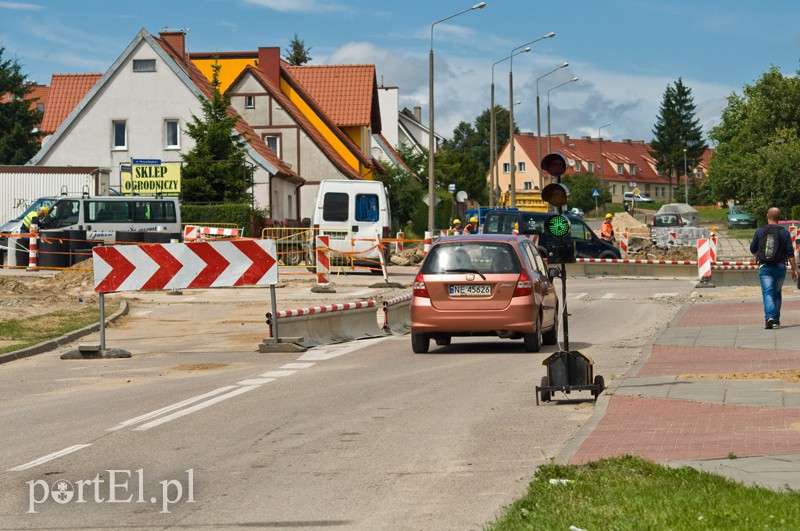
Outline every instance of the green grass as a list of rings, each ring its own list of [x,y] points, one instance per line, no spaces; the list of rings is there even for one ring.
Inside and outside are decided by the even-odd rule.
[[[763,488],[749,487],[722,477],[686,467],[674,469],[632,456],[625,456],[601,460],[583,465],[545,465],[538,470],[524,497],[506,508],[505,513],[487,529],[494,531],[517,530],[566,530],[573,526],[588,530],[734,529],[739,530],[800,529],[800,492],[780,493]],[[567,484],[550,484],[549,479],[569,479],[575,482]]]
[[[61,311],[32,317],[21,320],[15,319],[0,321],[0,340],[13,342],[11,344],[0,348],[0,354],[14,351],[35,345],[41,342],[53,339],[92,324],[99,322],[99,306],[87,307],[77,311]],[[106,316],[117,309],[106,307]]]

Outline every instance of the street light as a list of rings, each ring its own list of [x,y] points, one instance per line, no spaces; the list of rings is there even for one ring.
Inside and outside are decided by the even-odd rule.
[[[513,61],[514,51],[544,39],[555,37],[555,32],[551,32],[541,37],[512,49],[509,73],[509,140],[510,162],[510,207],[516,207],[516,193],[515,170],[516,170],[515,153],[514,122],[514,114],[513,109],[514,105],[513,92]]]
[[[433,232],[435,225],[435,208],[436,204],[435,199],[434,159],[435,149],[434,114],[434,65],[433,36],[434,26],[445,21],[472,10],[481,9],[486,6],[485,2],[481,2],[461,11],[442,19],[438,20],[431,25],[430,38],[429,67],[429,173],[428,177],[429,181],[429,197],[428,230]]]
[[[542,161],[541,138],[540,115],[539,83],[540,80],[562,68],[569,66],[569,62],[564,62],[564,63],[536,79],[536,102],[537,124],[537,133],[538,161]],[[543,185],[541,167],[539,172],[540,182],[540,189]]]
[[[599,156],[599,161],[601,173],[601,192],[605,198],[606,186],[604,178],[604,165],[602,161],[602,141],[601,130],[611,125],[613,125],[610,122],[603,125],[598,128],[599,146],[600,153]],[[604,200],[604,212],[605,210],[605,199]]]
[[[685,194],[685,202],[688,206],[688,179],[687,156],[687,148],[683,148],[684,158],[684,172]]]
[[[569,83],[578,81],[578,77],[573,77],[573,78],[554,87],[553,87],[547,91],[547,135],[548,139],[547,152],[550,153],[552,152],[550,138],[551,138],[550,119],[550,92],[559,88]]]
[[[492,67],[491,100],[490,115],[490,188],[489,195],[490,207],[494,207],[494,195],[498,182],[499,176],[497,170],[497,138],[495,116],[495,100],[494,96],[495,92],[494,77],[494,67],[498,64],[510,59],[514,55],[530,52],[531,48],[527,47],[494,63]]]

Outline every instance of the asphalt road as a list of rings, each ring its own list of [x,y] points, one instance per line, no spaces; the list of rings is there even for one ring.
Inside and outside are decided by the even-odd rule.
[[[108,330],[108,346],[130,349],[134,357],[124,360],[62,361],[60,351],[10,363],[0,367],[0,424],[4,438],[0,459],[0,528],[221,528],[250,527],[322,529],[477,529],[499,515],[504,505],[522,495],[536,467],[551,460],[591,415],[594,405],[585,391],[536,407],[534,388],[546,373],[541,361],[562,347],[545,347],[539,354],[525,353],[520,341],[454,338],[452,346],[435,348],[425,355],[412,354],[408,336],[354,342],[295,353],[258,354],[254,349],[263,337],[264,290],[246,289],[195,291],[172,303],[165,293],[134,297],[130,319]],[[578,350],[594,359],[594,371],[609,382],[626,371],[653,335],[677,312],[696,283],[685,280],[570,279],[567,298],[570,350]],[[288,288],[297,298],[308,297],[307,288]],[[357,285],[348,294],[369,289]],[[344,282],[359,283],[357,274]]]

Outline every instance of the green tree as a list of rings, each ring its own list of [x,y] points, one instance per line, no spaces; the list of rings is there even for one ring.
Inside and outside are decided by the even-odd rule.
[[[229,111],[231,96],[220,92],[219,72],[221,67],[216,61],[212,66],[213,73],[212,78],[213,93],[211,99],[200,96],[204,120],[193,115],[191,120],[187,125],[187,135],[196,142],[192,150],[181,156],[185,163],[182,170],[182,185],[183,199],[188,202],[204,202],[247,203],[252,201],[253,167],[247,161],[246,140],[234,130],[238,117]]]
[[[397,227],[405,227],[410,223],[415,226],[414,222],[419,216],[419,211],[424,208],[425,219],[427,224],[427,206],[420,200],[427,193],[417,174],[427,169],[427,155],[413,152],[409,146],[403,145],[397,150],[400,157],[409,169],[393,166],[388,166],[386,174],[378,175],[378,179],[382,181],[386,187],[394,222]],[[417,234],[423,228],[414,226],[414,230]]]
[[[702,129],[699,124],[699,120],[694,117],[696,108],[689,88],[684,85],[680,77],[673,85],[668,85],[665,91],[656,124],[653,130],[654,138],[650,143],[652,149],[649,153],[657,160],[656,167],[660,174],[667,173],[669,177],[669,200],[672,201],[672,187],[673,177],[682,173],[685,158],[687,167],[696,167],[707,147],[702,137]]]
[[[36,154],[40,147],[40,136],[35,127],[42,122],[42,112],[31,108],[32,99],[28,99],[31,88],[30,84],[25,81],[26,77],[22,72],[21,64],[15,59],[3,60],[4,47],[0,47],[0,96],[4,96],[8,101],[0,103],[0,164],[20,165],[24,164]]]
[[[590,173],[577,173],[573,175],[563,175],[562,182],[570,189],[570,194],[568,204],[570,208],[577,207],[587,212],[592,211],[595,207],[595,198],[591,197],[594,189],[598,189],[602,191],[602,181],[600,176]],[[598,205],[603,205],[603,197],[598,197]],[[611,200],[610,193],[605,191],[607,201]]]
[[[289,65],[296,66],[304,65],[312,60],[312,58],[309,54],[311,47],[306,47],[305,42],[298,37],[297,33],[295,33],[293,38],[289,45],[289,48],[284,56],[284,60],[286,60]]]
[[[723,111],[721,123],[712,129],[709,136],[717,145],[709,166],[709,176],[706,184],[712,197],[718,201],[734,200],[747,205],[753,214],[762,220],[768,206],[778,206],[788,215],[792,206],[800,204],[798,184],[800,151],[800,80],[795,76],[785,76],[773,65],[754,85],[745,85],[742,94],[732,93],[728,98],[728,105]]]

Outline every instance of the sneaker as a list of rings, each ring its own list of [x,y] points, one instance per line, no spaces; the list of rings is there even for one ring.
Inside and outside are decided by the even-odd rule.
[[[767,318],[765,325],[765,329],[772,329],[774,328],[774,324],[775,322],[773,318],[769,318],[768,320]]]
[[[776,320],[775,320],[773,324],[773,328],[779,328],[781,325],[780,321]]]

